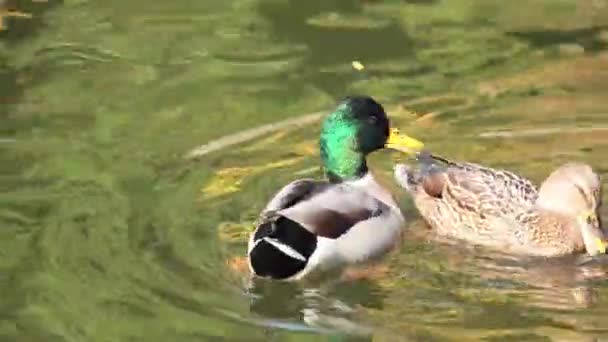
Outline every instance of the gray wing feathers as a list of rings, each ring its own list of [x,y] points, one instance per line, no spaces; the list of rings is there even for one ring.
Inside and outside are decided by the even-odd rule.
[[[270,212],[275,212],[292,206],[311,196],[314,192],[322,190],[329,183],[312,179],[300,179],[292,182],[283,187],[268,203],[262,212],[262,216]]]
[[[281,210],[281,214],[294,220],[301,224],[307,229],[316,235],[334,239],[340,236],[359,223],[379,215],[384,211],[389,211],[388,206],[364,192],[342,184],[328,187],[308,198],[291,207]]]
[[[344,259],[354,263],[373,259],[383,255],[399,243],[400,230],[404,222],[403,217],[393,210],[385,210],[377,216],[372,217],[354,226],[349,230],[349,234],[345,235],[336,241],[337,249]]]

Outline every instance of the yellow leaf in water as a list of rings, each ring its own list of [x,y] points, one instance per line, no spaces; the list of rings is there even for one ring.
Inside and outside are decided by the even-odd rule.
[[[360,71],[364,70],[365,68],[365,67],[361,62],[357,61],[353,61],[352,64],[352,66],[355,70]]]

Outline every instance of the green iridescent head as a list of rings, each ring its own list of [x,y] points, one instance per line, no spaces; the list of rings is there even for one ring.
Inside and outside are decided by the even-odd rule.
[[[344,180],[356,179],[365,175],[368,170],[366,162],[367,155],[377,150],[385,148],[393,148],[408,153],[421,151],[423,145],[419,141],[400,134],[397,130],[391,130],[389,120],[382,106],[369,96],[349,96],[342,100],[334,111],[323,122],[320,139],[320,152],[328,178],[332,181],[337,182]]]

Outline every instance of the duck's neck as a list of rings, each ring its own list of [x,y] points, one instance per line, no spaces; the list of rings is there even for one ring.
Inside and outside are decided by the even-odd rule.
[[[356,150],[356,143],[346,131],[346,134],[339,134],[333,130],[331,134],[322,134],[320,141],[320,153],[325,170],[326,175],[331,182],[337,183],[347,181],[354,181],[362,178],[368,173],[368,169],[366,161],[366,155]]]
[[[348,106],[340,106],[337,110],[327,117],[322,126],[319,143],[320,153],[327,177],[333,182],[340,182],[354,180],[362,178],[368,171],[366,160],[366,154],[360,150],[358,133],[359,129],[358,121],[352,120]]]
[[[345,181],[350,185],[360,189],[365,192],[377,199],[390,206],[395,208],[399,208],[393,197],[390,191],[381,185],[375,178],[371,172],[367,172],[364,176],[354,180]]]
[[[329,181],[333,183],[350,182],[354,182],[365,178],[369,173],[369,172],[365,158],[358,159],[355,155],[346,159],[340,158],[335,159],[331,157],[327,158],[323,158],[323,163],[325,167],[325,173]]]

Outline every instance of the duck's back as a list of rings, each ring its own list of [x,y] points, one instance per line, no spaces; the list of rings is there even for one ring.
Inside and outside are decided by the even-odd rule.
[[[530,181],[509,171],[494,169],[471,163],[459,163],[438,157],[433,157],[434,167],[430,169],[427,165],[421,169],[427,170],[432,169],[432,173],[425,171],[411,171],[402,165],[396,169],[397,180],[411,193],[417,208],[424,219],[440,234],[468,240],[474,240],[476,236],[486,233],[490,230],[489,226],[495,218],[512,216],[532,206],[538,197],[537,189]]]
[[[468,182],[469,189],[473,194],[477,192],[483,192],[482,198],[488,201],[486,204],[493,207],[501,207],[504,212],[510,213],[514,210],[518,210],[522,206],[530,206],[534,204],[538,197],[538,190],[532,182],[525,178],[510,171],[499,169],[494,169],[476,164],[472,163],[457,163],[449,161],[448,171],[452,181],[456,184],[462,184],[466,190]]]
[[[257,229],[251,236],[248,248],[250,265],[255,274],[278,279],[296,279],[305,275],[314,270],[322,270],[345,264],[361,262],[382,255],[393,246],[398,235],[403,219],[398,209],[382,201],[382,196],[371,190],[372,179],[355,182],[334,184],[310,180],[298,180],[284,187],[270,202],[262,213]]]

